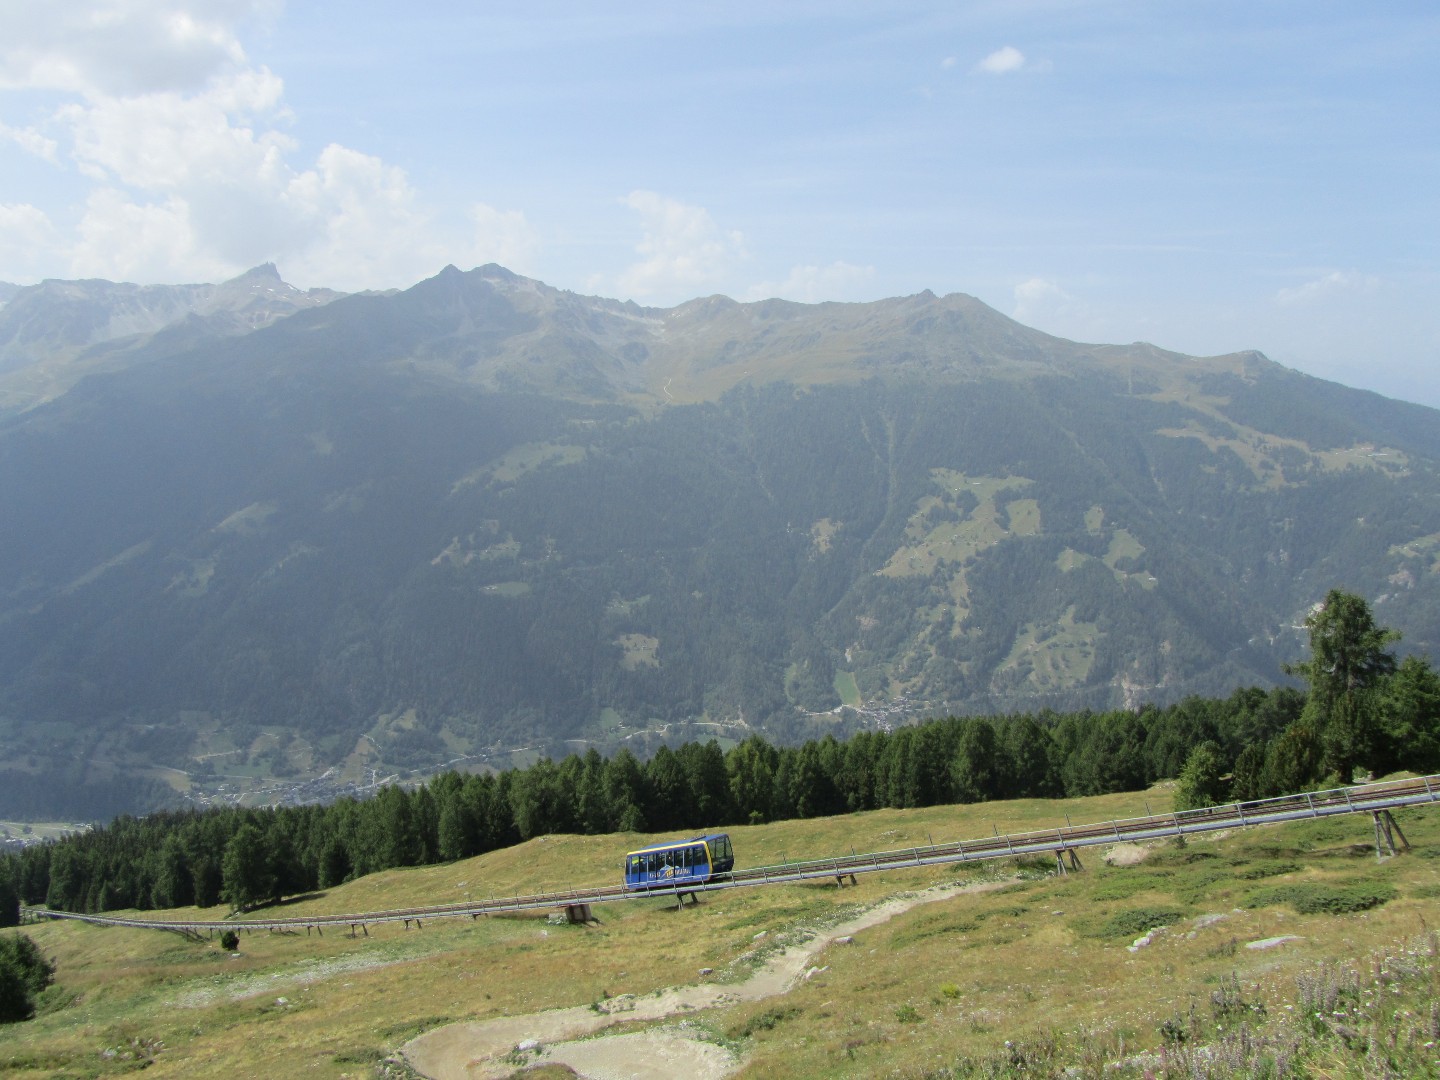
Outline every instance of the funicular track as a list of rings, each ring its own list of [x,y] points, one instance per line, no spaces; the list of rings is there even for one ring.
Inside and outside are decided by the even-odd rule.
[[[421,927],[426,920],[560,909],[575,910],[590,905],[649,897],[670,897],[682,904],[685,896],[721,890],[832,879],[841,884],[863,873],[1038,855],[1054,856],[1060,874],[1080,867],[1076,849],[1367,812],[1374,818],[1377,855],[1396,852],[1394,835],[1405,841],[1389,811],[1440,801],[1440,774],[1418,778],[1370,784],[1138,818],[1001,835],[972,840],[738,870],[720,880],[637,891],[618,885],[372,912],[276,918],[233,918],[218,920],[157,920],[71,913],[35,907],[21,908],[27,917],[76,920],[96,925],[166,930],[194,938],[227,930],[323,933],[326,928],[348,928],[352,935],[387,922]]]

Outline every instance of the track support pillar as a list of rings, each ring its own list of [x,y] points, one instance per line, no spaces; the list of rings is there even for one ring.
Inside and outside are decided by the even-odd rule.
[[[1410,845],[1389,810],[1373,811],[1375,831],[1377,860],[1383,859],[1387,853],[1392,856],[1399,853],[1394,838],[1398,836],[1402,847],[1408,850]]]
[[[572,903],[565,906],[566,921],[571,924],[582,925],[587,925],[592,922],[597,922],[591,911],[591,905],[587,903]]]

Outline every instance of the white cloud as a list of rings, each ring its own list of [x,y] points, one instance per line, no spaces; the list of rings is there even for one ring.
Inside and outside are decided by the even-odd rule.
[[[77,230],[78,236],[70,252],[71,272],[78,277],[98,277],[139,282],[175,280],[171,275],[178,264],[192,271],[185,280],[215,280],[226,275],[228,269],[222,262],[197,258],[189,210],[183,200],[172,197],[159,202],[137,203],[115,188],[99,188],[91,193]]]
[[[1052,333],[1096,340],[1099,328],[1095,316],[1088,304],[1074,296],[1053,280],[1037,277],[1025,280],[1014,287],[1014,305],[1011,316],[1018,322]]]
[[[58,164],[58,142],[47,137],[34,128],[16,128],[0,123],[0,139],[12,141],[27,152],[52,163]]]
[[[0,264],[6,276],[16,281],[43,276],[46,268],[36,260],[44,257],[40,255],[57,241],[54,227],[44,212],[30,204],[0,204]]]
[[[748,290],[746,299],[757,300],[775,297],[807,303],[830,301],[850,301],[868,298],[862,294],[874,279],[876,269],[872,266],[859,266],[839,261],[824,266],[800,265],[793,267],[785,280],[779,283],[761,283]]]
[[[1276,303],[1285,307],[1290,307],[1311,304],[1346,294],[1363,294],[1375,292],[1379,286],[1379,278],[1352,271],[1334,271],[1295,287],[1280,289],[1275,296]]]
[[[976,65],[976,71],[988,74],[1004,74],[1020,70],[1026,65],[1026,59],[1024,54],[1014,47],[1008,45],[989,54]]]
[[[940,68],[947,70],[952,69],[956,67],[958,63],[958,58],[954,56],[948,56],[941,61]]]
[[[503,211],[482,203],[477,203],[470,208],[469,215],[474,225],[473,252],[467,262],[476,265],[493,262],[522,273],[526,273],[538,250],[538,239],[521,211]]]
[[[682,203],[647,190],[635,190],[622,201],[641,215],[642,238],[635,249],[643,258],[623,272],[617,284],[626,295],[636,298],[688,298],[723,281],[734,266],[746,257],[744,238],[738,231],[722,231],[705,208]]]
[[[245,53],[236,34],[236,23],[268,17],[279,6],[272,0],[66,0],[54,3],[6,4],[6,33],[0,47],[0,89],[38,89],[68,91],[92,99],[170,91],[188,92],[200,89],[215,75],[238,69],[245,63]]]
[[[273,185],[280,174],[283,155],[295,148],[292,140],[278,131],[255,131],[255,121],[277,113],[283,89],[282,81],[262,69],[216,78],[197,94],[166,92],[123,98],[103,98],[91,104],[66,106],[57,112],[57,119],[71,130],[74,159],[84,174],[149,190],[183,189],[186,185],[217,181],[238,182],[250,177]]]
[[[314,168],[292,179],[285,192],[284,201],[298,219],[311,224],[318,232],[316,239],[287,261],[296,266],[298,279],[346,289],[363,288],[400,277],[406,283],[436,271],[449,260],[404,171],[375,157],[333,143],[322,152]]]
[[[247,59],[238,30],[275,12],[276,0],[69,0],[6,12],[6,34],[0,41],[0,88],[46,93],[53,103],[48,118],[22,130],[0,125],[0,141],[10,140],[92,184],[72,233],[59,236],[47,220],[46,273],[162,281],[216,280],[270,260],[297,283],[351,289],[407,285],[447,264],[527,259],[537,243],[522,214],[475,203],[464,220],[442,220],[423,201],[403,170],[355,149],[332,143],[306,166],[298,142],[284,130],[289,120],[281,77]],[[27,219],[0,228],[35,228]]]
[[[340,145],[330,145],[320,156],[316,168],[296,177],[285,191],[285,202],[296,220],[312,224],[321,233],[289,260],[295,280],[346,289],[372,287],[378,283],[406,284],[430,275],[449,262],[467,268],[491,261],[522,270],[537,249],[536,237],[521,211],[503,211],[478,202],[467,211],[471,229],[468,235],[437,219],[425,206],[403,170]]]

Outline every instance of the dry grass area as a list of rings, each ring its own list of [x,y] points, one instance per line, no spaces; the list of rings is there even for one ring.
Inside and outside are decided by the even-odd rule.
[[[816,972],[783,996],[708,1010],[686,1018],[687,1029],[739,1055],[743,1077],[999,1075],[1006,1042],[1120,1056],[1213,1038],[1228,1023],[1281,1017],[1295,997],[1297,975],[1417,938],[1436,924],[1440,881],[1440,810],[1399,812],[1412,851],[1377,863],[1368,816],[1312,822],[1124,851],[1111,865],[1098,847],[1081,853],[1085,871],[1054,877],[1052,864],[998,864],[864,876],[856,888],[825,885],[728,890],[680,913],[656,899],[598,907],[598,927],[551,926],[536,917],[426,922],[424,929],[375,928],[369,937],[242,934],[239,957],[160,933],[53,923],[25,928],[59,968],[40,1017],[0,1029],[0,1073],[16,1077],[117,1075],[144,1067],[149,1077],[405,1076],[404,1065],[385,1061],[411,1036],[443,1024],[599,1004],[624,993],[642,996],[701,980],[738,982],[804,929],[836,924],[900,892],[974,878],[1005,878],[1003,887],[920,906],[823,952]],[[1100,821],[1169,809],[1169,791],[1056,802],[1029,801],[897,811],[734,829],[736,852],[744,867],[856,851],[883,850],[1063,824]],[[614,881],[620,855],[645,837],[548,837],[463,863],[376,875],[286,907],[289,913],[374,910]],[[1156,922],[1170,927],[1130,948]]]

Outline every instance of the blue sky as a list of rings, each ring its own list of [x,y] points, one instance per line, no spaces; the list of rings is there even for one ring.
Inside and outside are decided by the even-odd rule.
[[[74,0],[50,4],[0,0],[0,281],[89,276],[147,282],[214,281],[271,260],[298,286],[405,287],[452,262],[466,268],[492,260],[560,287],[664,306],[715,292],[742,299],[867,300],[922,291],[969,293],[1023,322],[1075,340],[1151,343],[1196,355],[1252,348],[1309,373],[1440,407],[1440,10],[1427,3],[819,3],[451,5],[283,4],[270,0]]]

